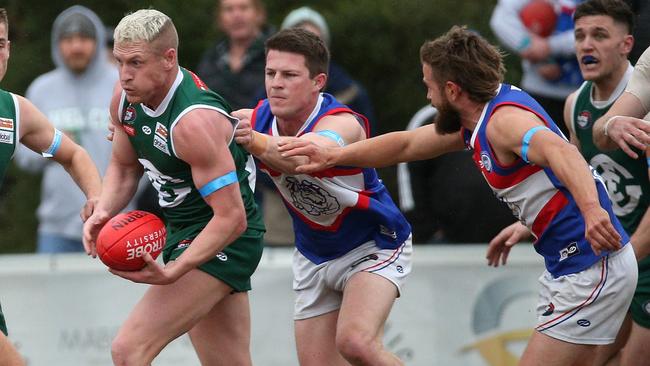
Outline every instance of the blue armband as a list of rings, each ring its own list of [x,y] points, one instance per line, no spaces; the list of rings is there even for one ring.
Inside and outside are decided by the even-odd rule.
[[[202,197],[205,197],[218,190],[224,187],[234,183],[238,182],[238,178],[235,170],[228,173],[209,182],[202,187],[198,189],[198,190]]]
[[[341,136],[337,133],[335,131],[329,130],[322,130],[315,132],[315,133],[323,136],[333,140],[341,147],[345,146],[345,142]]]
[[[649,168],[650,166],[650,157],[647,157],[646,159],[648,166]]]
[[[550,130],[548,127],[544,126],[536,126],[527,131],[522,140],[521,157],[526,163],[529,163],[528,156],[528,152],[530,140],[531,140],[534,134],[541,130]]]
[[[46,158],[52,158],[55,154],[60,146],[62,138],[62,135],[61,131],[55,128],[54,131],[54,136],[51,144],[47,150],[43,152],[42,151],[42,156]]]

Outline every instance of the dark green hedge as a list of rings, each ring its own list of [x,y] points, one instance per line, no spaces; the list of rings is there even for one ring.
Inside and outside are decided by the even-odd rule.
[[[455,24],[465,24],[493,40],[488,24],[490,12],[497,0],[479,1],[439,0],[435,1],[409,0],[355,0],[313,1],[275,0],[266,2],[270,23],[278,25],[288,11],[299,6],[308,5],[323,13],[331,29],[333,58],[366,86],[374,103],[379,133],[402,129],[414,112],[427,103],[418,56],[419,47],[425,39],[435,38]],[[85,5],[94,10],[106,24],[115,25],[125,13],[142,7],[154,7],[171,16],[179,31],[181,39],[180,60],[183,66],[194,68],[202,52],[219,35],[213,24],[215,0],[163,0],[141,1],[137,0],[75,1],[52,0],[45,3],[39,0],[11,0],[5,5],[9,13],[12,48],[9,70],[1,88],[22,94],[33,79],[53,67],[50,55],[50,31],[53,20],[64,9],[75,4]],[[0,194],[0,252],[32,252],[34,247],[35,225],[34,211],[38,201],[39,177],[29,176],[12,168]],[[508,81],[517,81],[519,74],[516,58],[508,56]],[[388,168],[381,172],[389,188],[394,192],[394,169]]]

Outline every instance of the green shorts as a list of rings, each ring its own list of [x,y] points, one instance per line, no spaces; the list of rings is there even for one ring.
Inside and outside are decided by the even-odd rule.
[[[630,308],[631,315],[634,322],[646,328],[650,328],[650,256],[648,256],[639,263],[639,273],[637,286]]]
[[[236,240],[228,245],[223,251],[219,253],[212,259],[202,264],[198,268],[232,287],[235,292],[243,292],[251,290],[251,277],[258,265],[262,255],[264,231],[257,230],[249,228]],[[201,231],[205,226],[205,222],[176,230],[168,228],[168,236],[163,252],[164,263],[177,259]]]
[[[2,312],[1,305],[0,308],[0,331],[6,335],[4,336],[8,336],[8,333],[4,316]]]

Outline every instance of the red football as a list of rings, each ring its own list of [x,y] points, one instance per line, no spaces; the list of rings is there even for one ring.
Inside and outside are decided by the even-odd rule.
[[[99,232],[96,243],[97,253],[102,262],[112,269],[127,271],[136,271],[141,269],[146,265],[141,256],[146,252],[150,253],[155,260],[164,247],[166,237],[166,231],[164,223],[156,215],[143,211],[136,210],[117,215],[108,221]]]
[[[530,32],[542,37],[549,37],[554,31],[557,19],[556,13],[552,4],[544,0],[532,0],[521,10],[519,14],[522,22]]]

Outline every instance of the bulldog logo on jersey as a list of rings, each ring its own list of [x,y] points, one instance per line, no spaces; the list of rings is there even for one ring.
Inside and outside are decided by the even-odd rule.
[[[583,111],[577,116],[576,121],[577,123],[580,128],[584,128],[588,127],[591,121],[591,115],[589,111]]]
[[[482,151],[480,155],[480,167],[485,170],[489,172],[492,170],[492,165],[491,160],[488,153],[484,151]]]
[[[313,216],[328,215],[337,212],[341,206],[337,199],[328,192],[318,185],[307,180],[299,181],[293,177],[286,178],[286,185],[290,192],[294,207]]]

